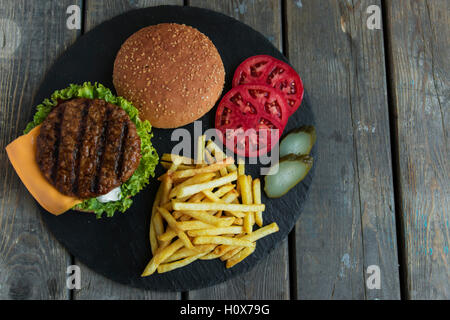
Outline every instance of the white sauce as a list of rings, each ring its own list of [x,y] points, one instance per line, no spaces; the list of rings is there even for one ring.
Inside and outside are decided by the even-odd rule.
[[[116,201],[120,200],[121,196],[121,191],[120,186],[112,190],[108,193],[97,197],[97,200],[102,203],[108,203],[106,202]]]

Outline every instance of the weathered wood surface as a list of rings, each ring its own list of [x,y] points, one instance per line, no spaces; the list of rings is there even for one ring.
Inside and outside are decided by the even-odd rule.
[[[366,8],[372,4],[380,5],[380,1],[287,1],[287,54],[303,80],[315,111],[318,133],[319,158],[310,198],[296,228],[297,290],[299,299],[400,299],[400,293],[390,146],[389,123],[382,30],[369,30],[366,26],[367,15]],[[366,287],[366,268],[371,265],[379,266],[381,273],[381,288],[370,290]]]
[[[187,293],[188,299],[400,299],[400,277],[404,285],[402,297],[412,299],[446,299],[450,298],[448,245],[449,241],[448,109],[449,103],[449,2],[445,0],[397,1],[256,0],[224,1],[189,0],[185,4],[213,9],[237,18],[261,32],[286,54],[301,76],[315,110],[319,140],[319,160],[310,197],[298,223],[290,245],[286,241],[250,272],[220,285]],[[183,4],[183,0],[101,1],[24,1],[0,0],[0,177],[0,299],[71,299],[71,294],[66,287],[66,266],[76,262],[42,225],[37,205],[20,181],[7,159],[4,147],[20,134],[34,112],[30,106],[42,76],[58,55],[79,36],[81,31],[66,29],[67,7],[75,3],[82,8],[85,32],[109,18],[132,9],[161,4]],[[73,299],[179,299],[182,293],[161,293],[125,287],[104,278],[81,265],[82,289],[73,293]],[[385,24],[382,30],[369,30],[366,26],[368,5],[383,7]],[[381,273],[381,290],[369,290],[366,285],[368,265],[379,265]],[[399,275],[398,262],[403,266]],[[16,43],[19,48],[11,52]],[[396,236],[396,223],[400,232]]]
[[[224,283],[212,287],[188,292],[188,299],[216,299],[220,300],[229,299],[290,299],[288,242],[286,239],[279,247],[249,272],[239,276]],[[205,8],[224,13],[247,24],[264,35],[277,47],[281,50],[282,44],[281,2],[277,0],[236,1],[204,0],[191,0],[188,5]]]
[[[429,1],[386,1],[388,38],[390,50],[389,55],[391,73],[392,107],[396,116],[395,127],[397,138],[398,154],[397,158],[401,221],[405,254],[405,278],[407,299],[450,299],[449,234],[449,175],[450,169],[448,144],[450,87],[450,69],[448,60],[450,56],[450,1]]]
[[[81,273],[83,277],[81,290],[74,291],[74,299],[170,299],[181,299],[181,293],[171,292],[160,292],[144,290],[130,287],[116,283],[96,273],[80,263],[75,258],[75,263],[79,264],[81,268]],[[115,0],[101,1],[88,0],[84,2],[86,6],[84,31],[87,32],[100,23],[120,14],[133,9],[165,4],[174,4],[183,5],[183,0],[164,1],[160,0],[130,1]]]
[[[0,300],[7,299],[69,299],[69,292],[66,288],[66,269],[70,262],[70,256],[62,246],[55,240],[42,223],[38,206],[21,182],[8,160],[5,150],[6,145],[20,135],[34,113],[34,108],[31,108],[34,94],[45,72],[51,65],[53,61],[70,44],[75,40],[79,32],[66,29],[66,8],[72,4],[80,4],[82,1],[42,1],[38,3],[25,0],[2,0],[0,6],[0,217]]]

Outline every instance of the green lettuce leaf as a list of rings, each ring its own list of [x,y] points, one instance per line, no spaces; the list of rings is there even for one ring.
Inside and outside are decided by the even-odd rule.
[[[109,89],[98,83],[85,82],[81,85],[72,84],[67,88],[55,91],[49,99],[45,99],[42,103],[37,106],[37,111],[34,116],[32,122],[28,123],[24,131],[24,135],[43,122],[53,108],[57,105],[59,100],[65,100],[75,98],[101,99],[118,106],[124,109],[136,126],[137,132],[141,139],[141,158],[139,166],[129,180],[121,185],[121,200],[104,203],[99,202],[96,198],[87,199],[72,208],[78,210],[94,212],[99,219],[105,212],[107,217],[112,217],[116,211],[124,212],[130,207],[133,202],[131,198],[144,188],[149,182],[149,176],[154,177],[154,171],[159,159],[156,151],[150,142],[153,135],[151,132],[151,125],[147,120],[141,121],[138,116],[138,110],[128,101],[121,97],[114,96]]]

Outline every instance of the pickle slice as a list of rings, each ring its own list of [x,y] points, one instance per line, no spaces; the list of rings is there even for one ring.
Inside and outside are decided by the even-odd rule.
[[[280,162],[271,167],[268,173],[265,177],[265,184],[264,188],[266,195],[270,198],[278,198],[286,194],[287,192],[304,179],[309,172],[313,164],[313,158],[308,155],[300,155],[288,154],[280,159]]]
[[[289,154],[304,155],[308,155],[316,141],[316,132],[314,126],[303,126],[299,128],[292,131],[281,140],[279,148],[280,158]]]

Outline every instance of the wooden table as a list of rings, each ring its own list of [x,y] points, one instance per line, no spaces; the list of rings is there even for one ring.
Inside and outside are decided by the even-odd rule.
[[[263,0],[231,1],[218,0],[122,1],[66,0],[54,1],[0,0],[0,299],[446,299],[450,299],[449,236],[449,159],[448,136],[450,89],[449,63],[450,51],[450,0],[340,0]],[[279,248],[247,274],[217,286],[189,292],[167,293],[140,290],[113,283],[83,266],[54,239],[42,223],[37,205],[20,181],[9,162],[4,147],[20,134],[34,112],[30,105],[43,76],[56,57],[81,35],[105,20],[131,9],[160,4],[173,4],[203,7],[222,12],[244,22],[262,33],[287,56],[302,78],[316,114],[319,145],[319,161],[309,199],[295,229]],[[72,264],[81,265],[82,289],[71,291],[66,288],[66,267]],[[82,22],[80,31],[66,28],[67,7],[74,4],[81,8]],[[374,269],[380,271],[380,290],[366,284]],[[368,28],[376,25],[377,9],[381,11],[381,29]]]

